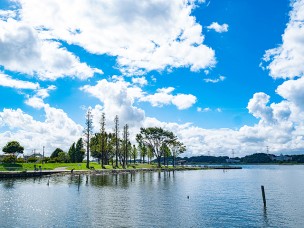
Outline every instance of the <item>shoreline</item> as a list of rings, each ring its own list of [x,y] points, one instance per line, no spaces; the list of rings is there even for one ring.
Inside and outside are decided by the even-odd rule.
[[[147,172],[170,172],[180,171],[203,170],[209,170],[224,169],[222,170],[231,169],[242,169],[242,167],[232,166],[218,166],[214,167],[210,166],[205,166],[201,167],[188,167],[166,168],[150,168],[128,169],[114,169],[92,170],[53,170],[31,171],[0,171],[0,179],[13,178],[20,178],[35,177],[48,176],[79,175],[84,174],[93,175],[112,175],[132,173]]]

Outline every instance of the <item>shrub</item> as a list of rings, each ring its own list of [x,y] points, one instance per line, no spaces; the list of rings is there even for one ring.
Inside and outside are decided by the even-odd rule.
[[[18,157],[16,161],[18,163],[25,163],[25,162],[24,158],[20,157]]]
[[[15,155],[9,155],[5,156],[2,160],[3,163],[15,163],[16,161],[17,160]]]
[[[29,157],[28,160],[28,162],[33,163],[37,162],[38,160],[38,158],[34,157]]]
[[[46,162],[51,163],[57,163],[57,160],[55,159],[50,159]]]

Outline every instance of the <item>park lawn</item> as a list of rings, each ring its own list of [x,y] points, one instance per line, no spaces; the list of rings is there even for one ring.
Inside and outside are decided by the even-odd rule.
[[[78,170],[88,170],[86,167],[86,163],[84,162],[82,163],[47,163],[43,164],[39,163],[14,163],[16,164],[10,163],[4,163],[0,164],[0,171],[23,171],[28,170],[26,171],[34,170],[35,165],[37,169],[39,169],[41,165],[42,170],[53,170],[56,168],[64,167],[68,170],[73,170],[71,169]],[[144,169],[157,168],[157,165],[144,163],[145,164],[137,163],[135,164],[131,163],[130,165],[129,163],[127,169]],[[96,170],[101,170],[101,165],[95,162],[90,162],[90,168],[92,167]],[[112,165],[105,165],[105,168],[109,170],[113,169]],[[119,165],[118,169],[122,169],[121,165],[120,167]]]
[[[68,170],[73,170],[71,169],[78,170],[88,170],[86,167],[86,163],[47,163],[43,164],[39,163],[14,163],[16,164],[8,163],[3,163],[1,164],[0,165],[0,171],[22,171],[26,170],[31,171],[29,170],[34,170],[35,167],[35,165],[38,170],[41,165],[42,170],[53,170],[56,168],[64,167]],[[94,162],[90,162],[90,167],[94,167],[94,169],[101,169],[101,167],[98,163]]]

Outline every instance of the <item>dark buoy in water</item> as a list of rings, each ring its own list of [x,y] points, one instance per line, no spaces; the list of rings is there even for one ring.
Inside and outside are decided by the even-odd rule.
[[[191,197],[187,196],[187,200],[188,199]]]

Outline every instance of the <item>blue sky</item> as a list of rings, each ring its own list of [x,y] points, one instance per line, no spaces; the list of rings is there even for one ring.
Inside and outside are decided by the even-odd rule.
[[[82,135],[85,112],[89,106],[93,110],[95,131],[99,130],[98,121],[102,112],[106,114],[108,131],[112,131],[114,115],[119,115],[121,126],[127,123],[131,126],[131,136],[138,132],[139,127],[160,126],[173,131],[187,146],[186,156],[210,153],[214,155],[229,155],[232,149],[240,156],[256,152],[265,152],[267,145],[272,153],[303,153],[304,145],[303,107],[301,103],[304,97],[302,85],[304,51],[304,42],[302,38],[304,19],[304,1],[251,1],[247,0],[221,1],[217,0],[195,1],[130,1],[88,1],[30,0],[6,1],[0,2],[0,146],[5,145],[7,141],[18,140],[26,147],[26,153],[46,147],[48,154],[57,147],[66,149]]]

